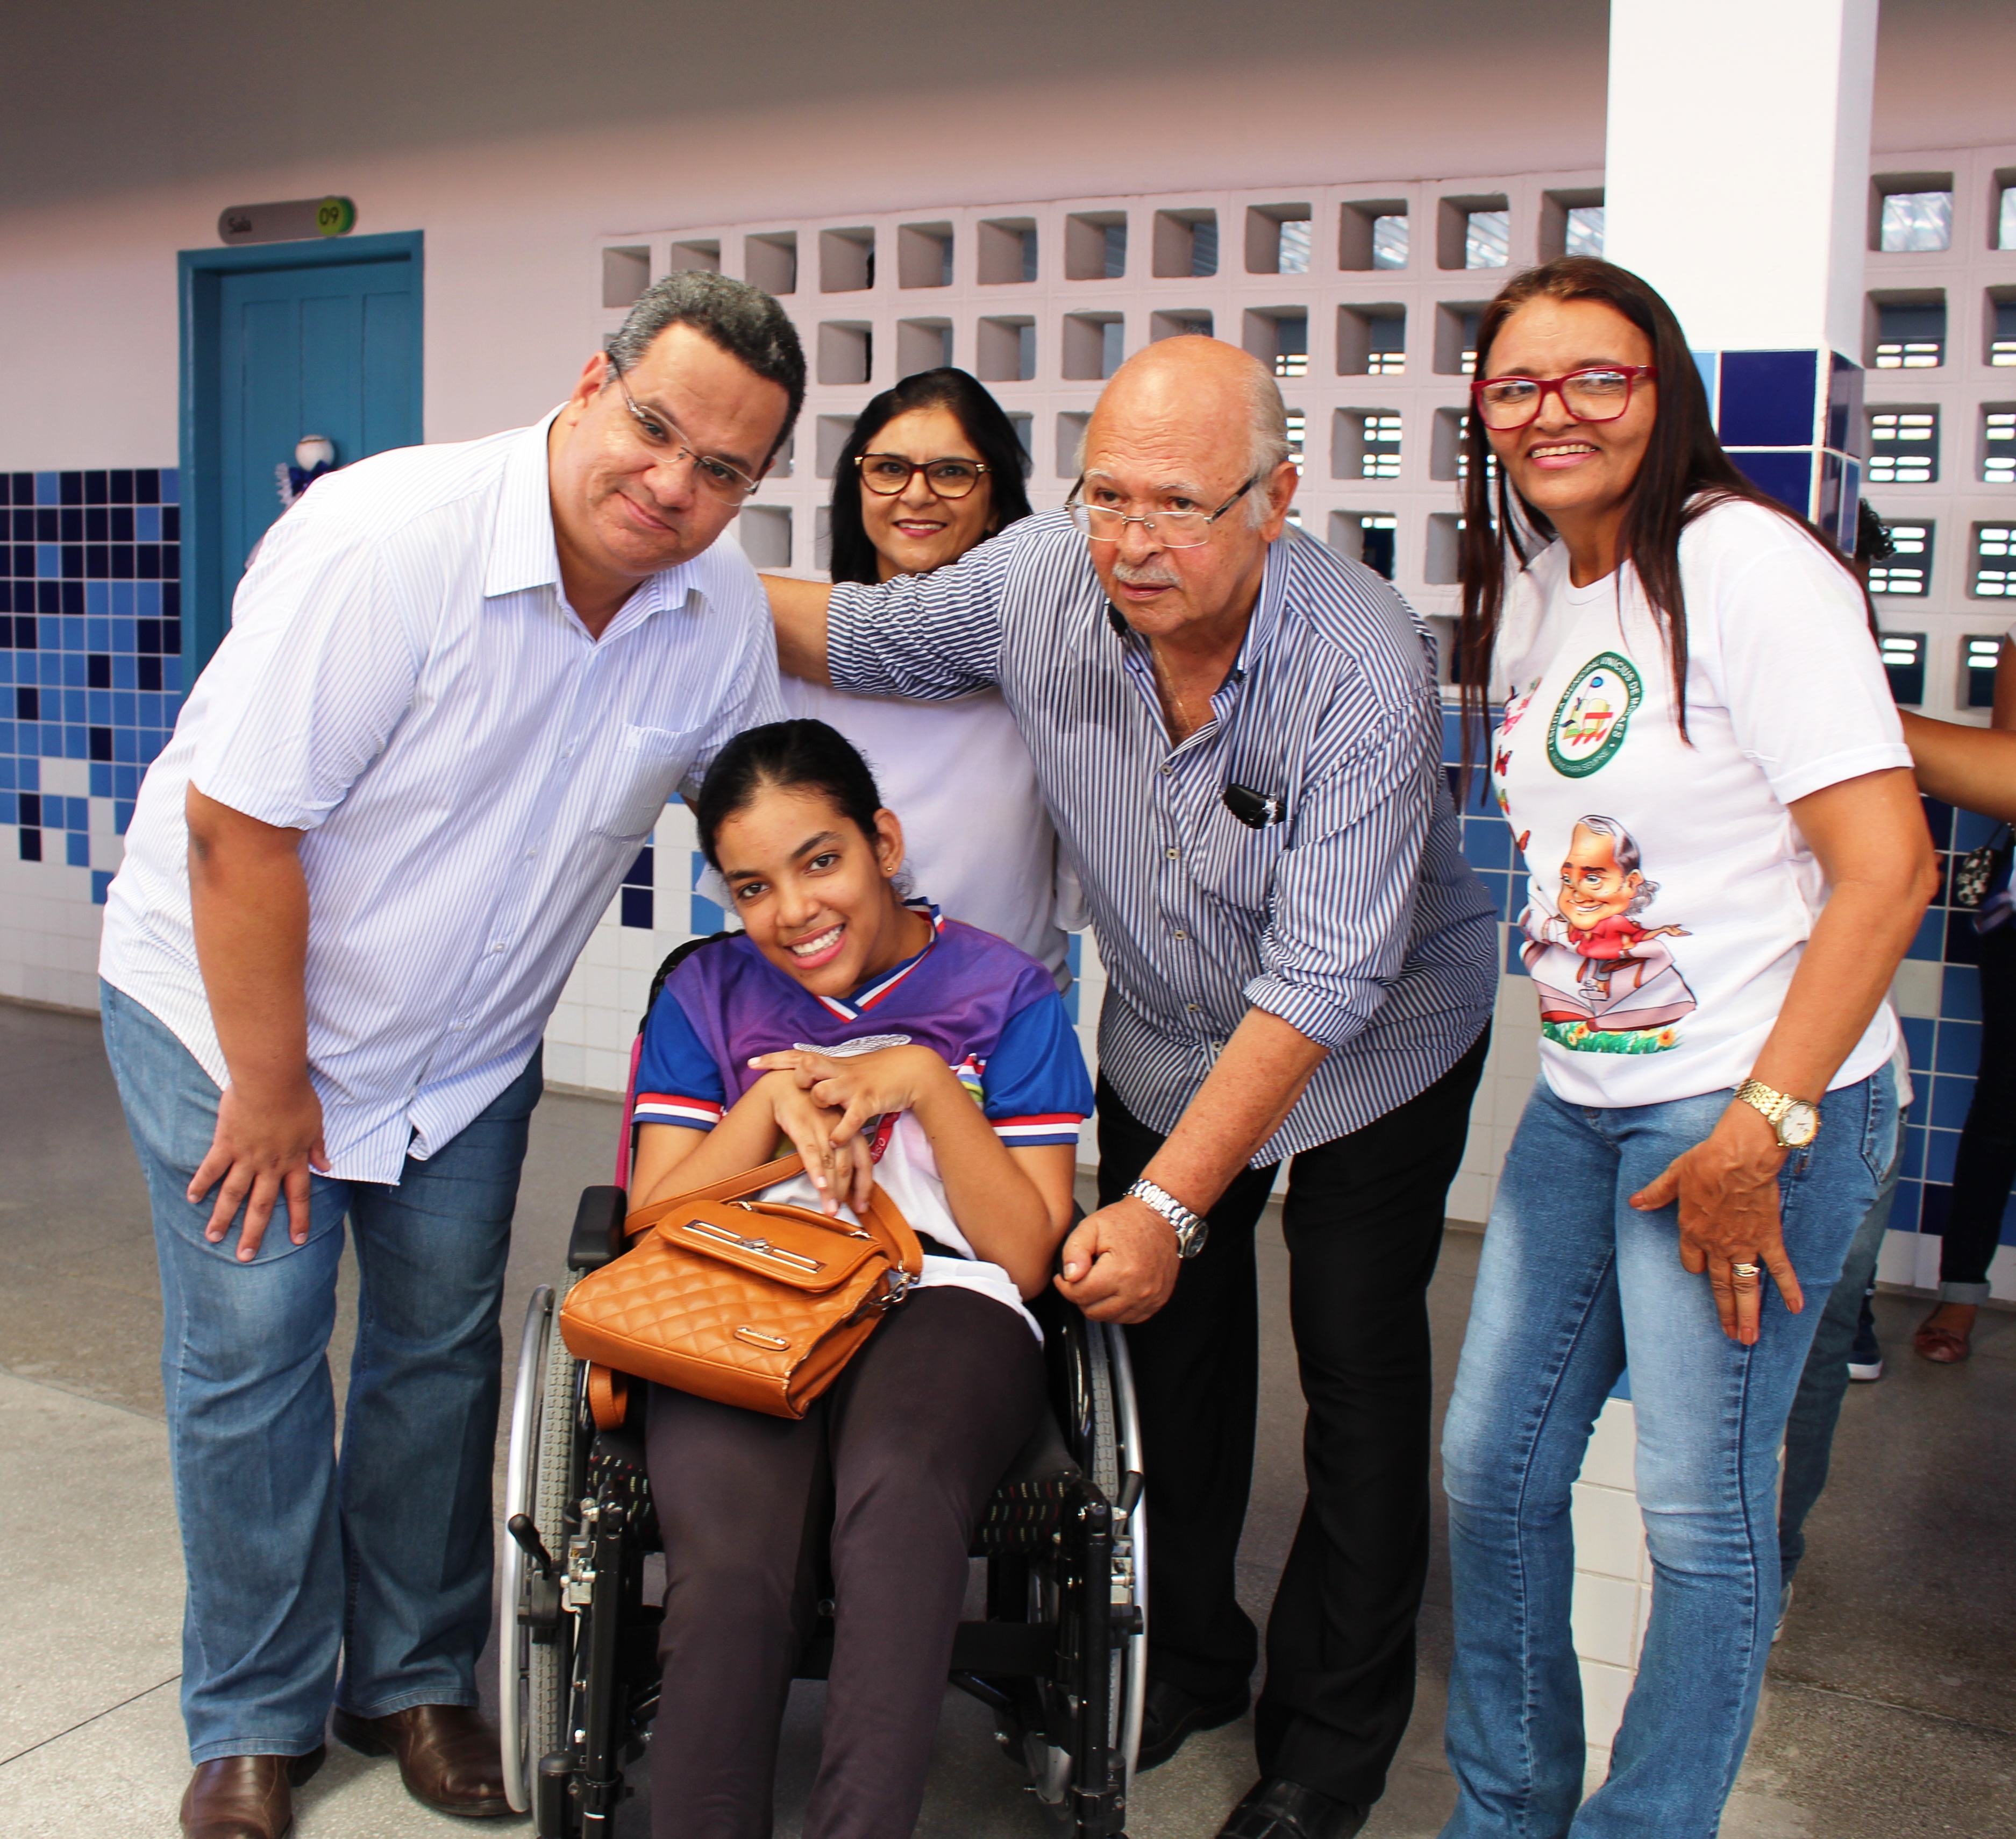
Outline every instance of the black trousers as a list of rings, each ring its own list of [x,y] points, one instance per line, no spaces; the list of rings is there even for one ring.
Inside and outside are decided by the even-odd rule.
[[[1999,1242],[2003,1217],[2016,1175],[2016,924],[2008,924],[1979,936],[1978,947],[1982,1026],[1977,1082],[1957,1151],[1949,1211],[1943,1232],[1940,1274],[1942,1284],[1985,1285]]]
[[[802,1421],[776,1418],[654,1386],[650,1394],[646,1459],[665,1544],[668,1588],[660,1645],[663,1691],[651,1747],[653,1839],[769,1839],[779,1729],[795,1666],[814,1625],[822,1556],[830,1552],[836,1634],[823,1729],[822,1760],[802,1828],[807,1839],[908,1839],[917,1816],[967,1580],[968,1544],[981,1512],[1043,1408],[1043,1359],[1028,1324],[996,1301],[959,1288],[919,1291],[885,1321]]]
[[[1449,1072],[1417,1096],[1361,1130],[1295,1157],[1283,1215],[1291,1266],[1290,1313],[1307,1412],[1303,1441],[1308,1496],[1269,1621],[1267,1679],[1256,1714],[1259,1770],[1354,1803],[1377,1801],[1413,1706],[1416,1621],[1427,1567],[1432,1369],[1425,1296],[1439,1253],[1447,1188],[1460,1164],[1471,1104],[1488,1046],[1488,1029]],[[1235,1563],[1250,1492],[1257,1414],[1258,1329],[1255,1229],[1273,1182],[1272,1168],[1244,1171],[1211,1211],[1206,1249],[1184,1266],[1169,1304],[1127,1332],[1139,1396],[1148,1480],[1150,1674],[1206,1699],[1228,1697],[1248,1680],[1257,1658],[1258,1634],[1236,1597]],[[1102,1080],[1099,1095],[1101,1205],[1118,1199],[1161,1144]]]

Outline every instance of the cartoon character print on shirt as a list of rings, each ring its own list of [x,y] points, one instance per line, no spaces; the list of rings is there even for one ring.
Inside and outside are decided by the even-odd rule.
[[[1539,994],[1543,1032],[1549,1039],[1572,1051],[1641,1055],[1665,1051],[1677,1043],[1675,1025],[1697,1006],[1664,939],[1689,936],[1677,925],[1645,925],[1640,917],[1658,894],[1658,884],[1644,876],[1639,846],[1615,819],[1592,813],[1576,822],[1560,873],[1560,889],[1553,913],[1528,906],[1519,921],[1527,939],[1521,954]]]

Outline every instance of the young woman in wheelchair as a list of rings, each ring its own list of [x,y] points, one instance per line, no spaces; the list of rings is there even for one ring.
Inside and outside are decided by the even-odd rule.
[[[991,1492],[1044,1409],[1041,1333],[1022,1302],[1042,1289],[1071,1215],[1077,1130],[1093,1098],[1075,1033],[1048,972],[1031,957],[900,892],[902,832],[859,752],[826,723],[799,719],[747,731],[718,755],[695,805],[702,849],[726,882],[743,932],[693,951],[670,975],[646,1024],[638,1076],[635,1208],[751,1168],[794,1145],[808,1172],[768,1194],[838,1213],[880,1184],[918,1233],[926,1254],[922,1283],[887,1317],[802,1421],[772,1417],[654,1386],[648,1408],[648,1464],[667,1556],[663,1690],[651,1748],[653,1839],[760,1839],[771,1830],[773,1763],[788,1689],[830,1576],[835,1627],[820,1767],[805,1821],[805,1839],[902,1839],[914,1826],[967,1580],[969,1541]]]

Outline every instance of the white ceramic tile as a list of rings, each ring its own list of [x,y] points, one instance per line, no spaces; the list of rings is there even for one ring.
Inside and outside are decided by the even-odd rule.
[[[1891,986],[1890,999],[1900,1015],[1922,1018],[1936,1018],[1939,1012],[1943,966],[1937,961],[1906,958],[1899,967]]]
[[[1633,1666],[1640,1589],[1636,1582],[1578,1570],[1575,1579],[1571,1614],[1575,1652],[1583,1659],[1600,1661],[1629,1669]]]
[[[71,797],[85,797],[89,795],[89,764],[88,761],[43,758],[40,770],[41,790],[45,793]]]
[[[1635,1489],[1635,1411],[1629,1401],[1612,1397],[1606,1401],[1593,1429],[1579,1476],[1583,1481],[1610,1488],[1629,1491]]]
[[[1614,1741],[1635,1676],[1629,1668],[1585,1659],[1579,1663],[1584,1699],[1586,1739],[1591,1745],[1607,1749]]]
[[[1571,1488],[1571,1513],[1577,1568],[1629,1581],[1639,1578],[1642,1528],[1635,1494],[1579,1482]]]

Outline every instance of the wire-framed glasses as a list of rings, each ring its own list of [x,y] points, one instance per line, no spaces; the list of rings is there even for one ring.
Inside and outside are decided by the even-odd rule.
[[[1256,472],[1215,510],[1208,513],[1199,510],[1161,510],[1143,514],[1126,514],[1117,507],[1086,503],[1078,497],[1085,482],[1082,477],[1075,486],[1065,508],[1074,525],[1093,542],[1118,543],[1129,524],[1139,523],[1155,546],[1166,550],[1201,546],[1210,541],[1212,525],[1251,490],[1262,476]]]
[[[982,462],[962,458],[944,458],[916,463],[891,452],[866,453],[857,456],[856,463],[863,485],[871,492],[883,496],[897,496],[907,490],[913,477],[921,473],[929,489],[941,499],[957,500],[971,494],[988,469]]]
[[[1618,419],[1628,409],[1635,384],[1640,379],[1656,379],[1656,367],[1647,365],[1618,365],[1585,368],[1551,380],[1509,375],[1480,380],[1471,384],[1471,395],[1481,420],[1486,427],[1502,432],[1523,427],[1535,420],[1549,392],[1559,395],[1567,413],[1579,421],[1595,423]]]
[[[609,370],[622,395],[636,438],[664,465],[675,464],[682,459],[691,461],[696,484],[714,497],[738,504],[758,490],[759,481],[725,460],[699,453],[678,425],[661,413],[641,407],[629,391],[621,367],[612,354],[606,354]]]

